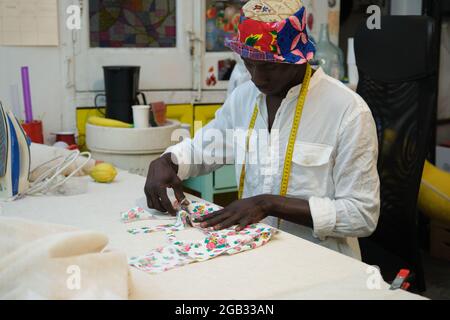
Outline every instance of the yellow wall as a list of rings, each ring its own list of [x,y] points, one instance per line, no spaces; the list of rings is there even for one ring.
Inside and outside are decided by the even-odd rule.
[[[185,124],[189,124],[191,127],[191,136],[193,133],[193,126],[192,126],[194,119],[194,109],[193,105],[189,104],[185,104],[187,105],[169,105],[167,108],[167,118],[169,119],[173,119]]]
[[[194,121],[197,122],[201,122],[201,125],[194,128],[194,133],[203,126],[204,126],[214,119],[216,111],[222,106],[220,105],[200,105],[195,107],[194,116]]]
[[[105,109],[103,108],[98,109],[94,108],[77,108],[76,113],[76,118],[78,134],[78,145],[82,151],[86,151],[86,144],[85,146],[86,141],[85,137],[86,133],[86,124],[89,117],[93,116],[104,117],[104,115]]]

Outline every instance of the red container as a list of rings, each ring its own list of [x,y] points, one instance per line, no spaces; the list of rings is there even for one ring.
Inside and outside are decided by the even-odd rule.
[[[76,145],[75,134],[76,133],[70,132],[58,132],[53,134],[56,135],[56,142],[64,142],[68,144],[69,146]]]
[[[42,121],[33,121],[30,123],[22,123],[22,127],[27,135],[31,140],[31,141],[35,143],[42,144],[44,143],[43,130],[43,126]]]

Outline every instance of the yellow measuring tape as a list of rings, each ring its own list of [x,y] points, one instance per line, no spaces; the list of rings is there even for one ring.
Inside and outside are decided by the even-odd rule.
[[[240,183],[238,193],[238,199],[242,199],[244,188],[246,172],[246,165],[245,167],[248,151],[249,151],[250,139],[254,129],[257,117],[259,110],[257,105],[255,105],[254,111],[252,116],[247,134],[246,139],[246,149],[245,156],[241,172],[240,179]]]
[[[280,196],[286,196],[288,189],[289,180],[291,171],[293,154],[297,135],[301,120],[304,106],[312,73],[311,65],[307,63],[307,67],[297,104],[291,132],[288,142],[286,151],[285,160],[280,189]],[[258,113],[258,107],[256,104],[254,110],[250,123],[246,139],[246,158],[249,150],[250,139],[254,129]],[[238,194],[240,199],[242,199],[244,188],[246,171],[245,166],[246,160],[245,158],[242,168],[240,178],[239,190]],[[281,219],[278,220],[278,228],[280,227]]]

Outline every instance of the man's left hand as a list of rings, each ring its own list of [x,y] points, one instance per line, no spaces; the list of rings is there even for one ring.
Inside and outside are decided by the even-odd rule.
[[[220,230],[229,228],[235,225],[237,225],[236,231],[240,231],[249,225],[260,222],[269,215],[271,205],[269,199],[264,195],[259,195],[259,196],[238,200],[221,210],[215,212],[210,215],[197,219],[196,222],[200,222],[202,228],[210,228],[212,227],[216,230]]]

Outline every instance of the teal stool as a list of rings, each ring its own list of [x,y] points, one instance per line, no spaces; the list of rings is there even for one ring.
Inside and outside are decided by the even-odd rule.
[[[189,179],[184,182],[184,186],[200,193],[200,197],[205,200],[209,202],[214,202],[214,195],[224,193],[237,192],[237,185],[235,177],[235,169],[234,165],[227,165],[223,167],[210,174]]]

